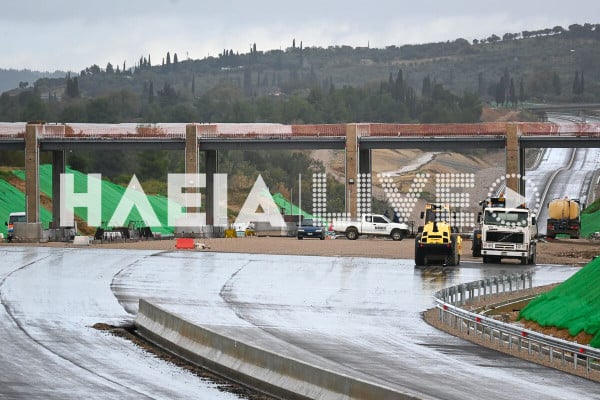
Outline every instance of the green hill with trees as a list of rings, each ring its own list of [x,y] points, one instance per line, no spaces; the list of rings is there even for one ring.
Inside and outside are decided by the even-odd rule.
[[[32,87],[23,87],[0,96],[0,121],[42,120],[64,122],[248,122],[281,122],[314,123],[372,121],[383,122],[475,122],[479,119],[478,107],[479,101],[514,106],[524,101],[547,102],[599,101],[600,97],[600,29],[598,24],[573,24],[566,28],[558,26],[536,31],[496,34],[469,42],[461,38],[446,42],[378,48],[340,46],[306,47],[294,40],[286,50],[261,50],[256,43],[244,54],[225,49],[216,57],[208,57],[201,60],[181,59],[169,52],[157,62],[143,55],[134,66],[107,64],[104,68],[95,64],[75,74],[69,74],[61,78],[43,78],[36,80]]]

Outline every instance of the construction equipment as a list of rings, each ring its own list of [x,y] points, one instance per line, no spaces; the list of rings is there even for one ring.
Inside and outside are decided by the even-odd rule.
[[[432,263],[441,263],[445,265],[452,266],[459,265],[462,252],[462,239],[457,230],[450,222],[451,214],[448,206],[434,203],[427,203],[425,207],[425,211],[421,212],[421,218],[424,219],[424,225],[418,228],[418,232],[415,241],[415,265],[422,266]]]
[[[548,205],[547,231],[546,236],[549,238],[555,238],[557,234],[565,234],[574,239],[578,239],[580,235],[581,224],[580,219],[580,208],[581,206],[579,200],[566,197],[552,200]]]
[[[536,264],[537,225],[536,216],[526,206],[512,207],[506,207],[506,200],[502,197],[495,197],[481,202],[482,210],[477,217],[480,224],[480,230],[474,231],[473,256],[477,249],[483,257],[483,263],[500,263],[502,258],[511,258],[520,260],[521,264]]]

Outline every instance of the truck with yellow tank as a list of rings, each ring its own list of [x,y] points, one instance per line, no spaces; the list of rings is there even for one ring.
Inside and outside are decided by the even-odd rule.
[[[567,197],[552,200],[548,204],[548,209],[547,230],[546,237],[550,238],[554,238],[559,234],[569,235],[570,238],[576,239],[580,237],[581,222],[580,221],[580,213],[581,205],[578,199],[570,199]]]

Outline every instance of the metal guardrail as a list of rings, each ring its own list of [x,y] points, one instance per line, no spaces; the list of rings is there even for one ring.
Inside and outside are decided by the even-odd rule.
[[[511,324],[502,322],[475,312],[459,307],[469,300],[477,300],[481,297],[485,298],[492,294],[509,293],[532,288],[532,271],[524,273],[486,279],[458,285],[440,290],[434,294],[434,300],[439,311],[439,320],[462,333],[473,335],[483,340],[489,340],[490,344],[496,344],[500,347],[507,347],[509,351],[516,348],[518,352],[526,350],[530,356],[535,355],[541,359],[548,359],[551,364],[558,358],[561,364],[572,363],[574,371],[583,366],[588,374],[592,370],[600,370],[600,350],[592,347],[549,336]]]

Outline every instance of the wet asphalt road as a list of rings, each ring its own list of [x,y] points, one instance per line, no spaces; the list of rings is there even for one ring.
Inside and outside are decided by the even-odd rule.
[[[487,350],[435,330],[421,320],[420,313],[432,306],[431,293],[446,286],[526,269],[535,269],[534,285],[542,285],[564,280],[576,270],[570,267],[554,266],[487,265],[463,262],[460,268],[443,270],[437,267],[415,269],[411,260],[382,260],[378,259],[236,254],[9,247],[2,247],[0,273],[0,346],[0,398],[199,398],[204,399],[235,398],[190,375],[144,353],[127,341],[90,328],[95,323],[124,324],[133,321],[139,297],[145,297],[191,320],[240,339],[328,368],[397,388],[424,399],[521,399],[525,398],[566,399],[589,398],[589,393],[600,393],[598,384]]]

